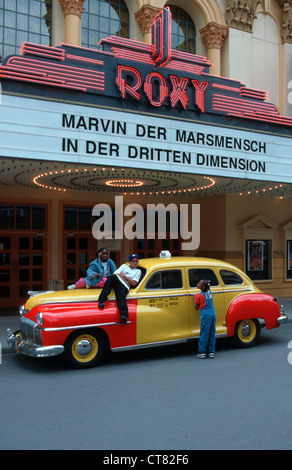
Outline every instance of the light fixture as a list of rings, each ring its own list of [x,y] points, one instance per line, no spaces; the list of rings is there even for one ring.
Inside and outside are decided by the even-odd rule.
[[[204,184],[201,180],[197,186],[173,180],[171,183],[179,187],[176,189],[170,189],[169,185],[165,184],[169,178],[165,174],[163,178],[157,178],[149,180],[147,176],[142,180],[129,177],[125,177],[105,180],[106,179],[100,179],[100,190],[104,192],[106,187],[115,189],[116,191],[120,191],[125,195],[134,195],[133,190],[144,187],[142,192],[135,192],[136,196],[143,195],[167,195],[186,194],[190,195],[195,193],[199,194],[200,192],[208,189],[215,185],[216,181],[212,177],[196,175],[207,182]],[[41,188],[49,190],[66,192],[67,190],[65,186],[74,182],[75,187],[77,184],[76,179],[86,178],[91,189],[95,182],[97,177],[97,168],[91,169],[84,167],[83,169],[79,168],[65,168],[57,170],[43,172],[33,177],[33,183]],[[101,167],[101,172],[114,172],[125,171],[125,169]],[[160,182],[161,189],[156,189],[149,187],[154,185],[154,182],[157,186]],[[60,184],[57,182],[60,177],[64,178]],[[87,189],[85,180],[83,184],[83,189]],[[94,171],[94,179],[89,179]],[[66,181],[66,174],[70,181]],[[151,178],[153,177],[151,171]]]
[[[104,183],[108,186],[124,188],[130,188],[143,186],[144,182],[143,181],[127,179],[117,179],[113,180],[109,180]]]
[[[262,195],[268,192],[269,191],[278,191],[281,189],[286,187],[286,184],[279,184],[279,183],[274,186],[270,186],[270,185],[265,187],[259,188],[255,190],[247,190],[246,193],[243,193],[242,191],[238,194],[241,196],[246,195],[251,196],[258,195]],[[277,195],[273,196],[271,197],[277,197]],[[283,196],[281,196],[281,199],[283,199]]]

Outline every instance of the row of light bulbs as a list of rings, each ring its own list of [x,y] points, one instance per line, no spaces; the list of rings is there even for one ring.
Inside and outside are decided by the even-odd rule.
[[[212,178],[207,176],[202,177],[210,183],[208,184],[191,188],[187,188],[171,190],[166,190],[142,192],[133,192],[129,193],[131,195],[135,194],[138,195],[158,195],[184,193],[202,190],[207,189],[215,185],[216,181]],[[67,189],[45,184],[40,181],[43,177],[64,174],[75,174],[79,172],[79,169],[64,169],[58,170],[44,172],[37,175],[33,178],[33,183],[42,188],[57,191],[62,191],[66,193]],[[104,182],[108,186],[120,188],[134,188],[143,186],[144,182],[140,180],[119,178],[109,180]],[[85,167],[82,171],[86,172],[89,170]],[[97,167],[92,170],[97,172]],[[106,171],[106,168],[102,168],[102,171]],[[112,171],[115,171],[115,168],[112,168]],[[123,195],[127,194],[125,191]]]
[[[208,181],[208,184],[196,187],[168,190],[167,189],[155,191],[147,191],[137,192],[133,191],[128,193],[124,191],[123,195],[159,195],[180,194],[184,194],[208,189],[215,185],[216,181],[212,178],[207,176],[203,176],[204,179]],[[81,170],[77,169],[64,169],[44,172],[37,175],[33,178],[33,183],[44,189],[66,192],[68,189],[45,184],[40,181],[43,177],[64,174],[76,174],[80,171],[88,172],[87,167]],[[124,189],[132,189],[143,186],[144,182],[141,180],[121,178],[106,180],[105,185],[107,186]],[[252,195],[263,195],[266,193],[276,190],[281,190],[287,185],[283,184],[275,184],[277,185],[254,190],[249,190],[245,192],[240,191],[239,196]],[[95,173],[99,168],[93,168]],[[102,168],[103,173],[108,169]],[[112,172],[114,172],[116,168],[111,168]],[[283,196],[278,196],[282,199],[283,199]]]
[[[256,195],[267,194],[272,191],[277,190],[279,190],[285,188],[286,184],[276,184],[275,186],[271,186],[251,191],[251,190],[244,192],[246,193],[240,192],[239,194],[240,196],[249,195]],[[282,199],[285,197],[283,196],[279,196],[280,199]]]

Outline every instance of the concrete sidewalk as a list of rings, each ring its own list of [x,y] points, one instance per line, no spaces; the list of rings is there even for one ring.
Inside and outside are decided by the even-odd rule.
[[[15,314],[11,313],[10,315],[0,315],[0,346],[2,349],[2,353],[9,353],[14,352],[7,344],[6,336],[8,327],[13,333],[19,329],[19,316],[15,310]],[[284,305],[283,306],[284,313],[288,316],[288,322],[292,322],[292,299],[279,299],[280,305]]]

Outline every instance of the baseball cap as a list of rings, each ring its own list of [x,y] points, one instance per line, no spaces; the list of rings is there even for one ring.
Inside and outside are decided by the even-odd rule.
[[[131,260],[135,259],[139,260],[139,256],[136,254],[131,254],[129,257],[129,261],[133,261]]]

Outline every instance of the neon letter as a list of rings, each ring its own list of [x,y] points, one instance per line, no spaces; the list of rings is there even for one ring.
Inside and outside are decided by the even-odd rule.
[[[200,84],[198,80],[191,80],[194,87],[196,91],[196,99],[195,103],[198,107],[204,114],[205,111],[205,90],[207,87],[209,83],[207,82],[203,82]]]
[[[149,74],[146,78],[144,85],[144,90],[150,102],[153,106],[161,106],[164,100],[168,93],[168,89],[165,78],[160,74],[155,72]],[[155,101],[154,99],[153,94],[153,82],[155,82],[156,81],[160,82],[159,83],[159,89],[158,97]]]
[[[186,109],[188,102],[189,99],[187,94],[185,90],[188,83],[188,79],[186,78],[182,78],[179,82],[177,76],[172,76],[171,74],[170,78],[173,86],[173,90],[170,96],[171,104],[173,108],[177,103],[179,101],[181,102],[184,109]]]
[[[133,97],[138,100],[140,99],[140,95],[138,91],[141,85],[141,76],[139,72],[135,68],[126,66],[118,65],[118,74],[116,79],[116,83],[118,87],[121,92],[123,99],[127,93]],[[123,77],[127,77],[125,76],[130,76],[133,80],[133,84],[129,85]]]

